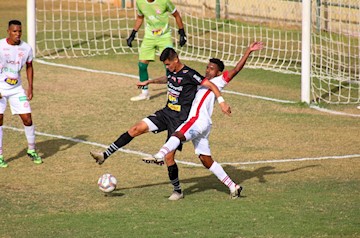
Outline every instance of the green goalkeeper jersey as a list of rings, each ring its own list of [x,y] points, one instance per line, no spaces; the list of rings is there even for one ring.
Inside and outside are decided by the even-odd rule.
[[[175,5],[169,0],[156,0],[151,3],[146,0],[136,0],[136,5],[139,16],[144,16],[146,25],[145,28],[145,33],[155,35],[161,35],[166,33],[170,31],[169,25],[169,13],[172,14],[176,11]]]

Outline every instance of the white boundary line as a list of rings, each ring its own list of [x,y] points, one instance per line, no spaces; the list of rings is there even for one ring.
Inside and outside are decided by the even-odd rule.
[[[359,158],[360,154],[354,154],[352,155],[328,156],[308,158],[299,158],[276,160],[253,161],[243,162],[239,162],[231,163],[225,162],[220,164],[237,165],[265,164],[268,163],[284,163],[288,162],[311,161],[319,160],[340,159]],[[139,78],[137,76],[130,74],[107,71],[99,70],[95,70],[82,67],[54,63],[36,59],[35,61],[39,63],[56,67],[60,67],[89,72],[95,73],[116,75],[121,76],[132,78]],[[80,143],[106,148],[109,146],[102,144],[63,136],[59,135],[55,135],[41,132],[36,132],[36,135],[62,139],[78,143]],[[223,92],[236,95],[248,97],[281,103],[292,104],[296,103],[295,101],[283,100],[253,95],[231,91],[223,90]],[[360,117],[360,115],[355,114],[351,114],[324,109],[317,106],[312,105],[309,107],[323,112],[338,115],[357,117]],[[147,153],[121,148],[119,151],[130,154],[134,154],[139,155],[145,157],[151,156],[152,155]],[[204,166],[202,164],[190,162],[176,160],[178,163],[193,166],[200,167]],[[15,131],[23,132],[25,130],[13,127],[4,126],[2,127]]]
[[[360,117],[360,115],[358,114],[352,114],[336,111],[331,110],[323,108],[321,108],[315,105],[310,105],[310,108],[323,112],[336,115],[347,116],[356,117]]]
[[[228,162],[221,163],[219,164],[226,165],[252,165],[257,164],[280,163],[294,162],[307,161],[325,160],[334,159],[343,159],[360,158],[360,154],[354,154],[350,155],[328,156],[318,157],[314,157],[286,159],[278,160],[268,160],[258,161],[236,162],[232,163]],[[100,143],[87,141],[59,135],[55,135],[41,132],[35,132],[36,135],[48,137],[61,139],[71,141],[77,143],[79,143],[106,148],[109,146]],[[147,157],[151,156],[151,154],[133,150],[121,148],[118,151],[129,154],[134,154],[142,156]],[[203,165],[199,163],[188,162],[179,160],[176,160],[177,163],[187,165],[198,167],[202,167]],[[24,132],[24,129],[21,129],[4,125],[3,128],[11,130],[20,132]]]
[[[288,104],[294,104],[297,102],[293,101],[277,99],[266,97],[261,96],[253,95],[237,92],[225,90],[221,91],[227,93],[231,94],[243,96],[252,98],[261,99],[263,100],[276,102]]]

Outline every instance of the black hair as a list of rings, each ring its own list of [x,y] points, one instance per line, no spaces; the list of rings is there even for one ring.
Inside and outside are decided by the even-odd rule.
[[[220,59],[216,58],[213,58],[209,60],[210,62],[216,64],[221,72],[223,71],[225,67],[224,64]]]
[[[21,26],[21,21],[17,20],[10,20],[8,24],[9,28],[11,25],[17,25]]]
[[[162,52],[160,56],[160,59],[163,63],[165,60],[169,60],[171,61],[178,57],[177,53],[176,52],[173,48],[167,47],[169,48],[165,48]]]

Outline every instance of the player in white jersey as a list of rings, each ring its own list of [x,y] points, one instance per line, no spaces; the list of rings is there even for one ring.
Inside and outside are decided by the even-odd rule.
[[[35,150],[35,128],[32,121],[30,104],[29,102],[33,97],[33,65],[32,67],[33,53],[31,47],[25,42],[21,41],[22,30],[21,21],[16,20],[9,21],[7,32],[9,37],[0,40],[0,167],[6,168],[9,165],[4,161],[2,145],[3,133],[3,117],[8,101],[9,103],[12,114],[18,114],[22,120],[24,127],[28,145],[27,155],[32,159],[35,164],[41,164],[42,160]],[[20,72],[24,65],[26,65],[26,74],[28,82],[27,92],[23,89]]]
[[[240,197],[240,194],[242,187],[233,182],[233,181],[219,164],[212,159],[209,143],[209,138],[212,122],[211,118],[215,100],[214,94],[206,88],[200,87],[193,102],[188,118],[175,132],[161,148],[158,153],[153,156],[153,158],[145,158],[144,161],[150,163],[163,164],[165,155],[176,149],[182,142],[192,141],[196,152],[204,166],[216,175],[218,179],[230,188],[230,197],[233,199]],[[218,87],[220,92],[238,73],[242,69],[251,53],[252,52],[263,48],[263,42],[254,42],[249,46],[241,59],[233,69],[222,73],[224,69],[224,65],[222,61],[218,59],[211,58],[206,70],[206,78],[207,78]],[[220,104],[225,100],[221,97],[217,99]]]

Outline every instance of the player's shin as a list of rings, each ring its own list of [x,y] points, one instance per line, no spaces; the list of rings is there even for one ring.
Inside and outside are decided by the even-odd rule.
[[[221,165],[214,161],[212,165],[209,169],[218,179],[230,189],[230,191],[234,191],[236,185],[224,170]]]
[[[148,80],[149,78],[148,71],[147,67],[148,69],[148,64],[141,62],[138,63],[139,73],[139,78],[140,82],[143,82]],[[148,86],[143,86],[142,88],[144,93],[144,90],[148,90]]]
[[[114,142],[110,145],[104,153],[104,159],[108,158],[111,154],[115,153],[116,151],[130,142],[134,137],[133,137],[127,132],[125,132]]]
[[[176,163],[175,164],[168,167],[168,172],[169,178],[171,182],[171,183],[174,187],[174,191],[180,194],[182,193],[178,175],[178,167]]]
[[[178,147],[180,144],[180,139],[174,136],[171,136],[168,140],[161,148],[158,153],[155,154],[154,157],[155,158],[158,160],[163,160],[166,155],[172,151],[175,151]]]
[[[28,149],[31,150],[35,150],[35,126],[33,125],[29,126],[24,126],[25,135],[27,139],[28,145]]]

